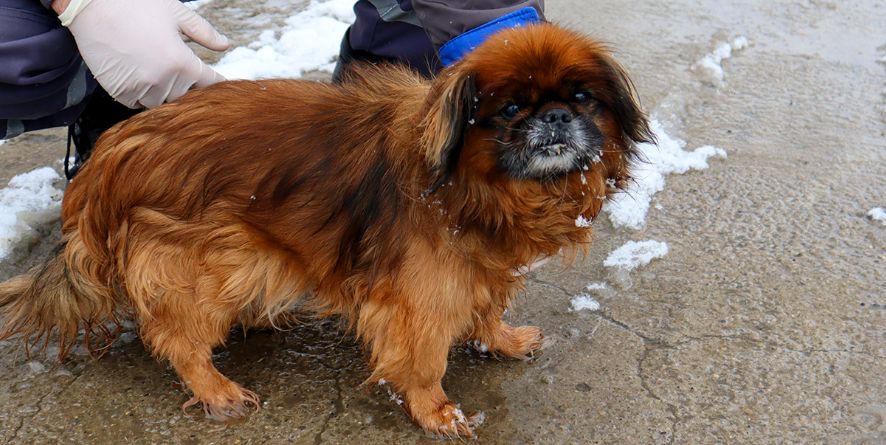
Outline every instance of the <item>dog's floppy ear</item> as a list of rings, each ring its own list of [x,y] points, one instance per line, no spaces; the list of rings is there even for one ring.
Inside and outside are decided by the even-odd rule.
[[[599,59],[602,68],[606,75],[607,88],[610,100],[608,104],[625,136],[635,143],[655,143],[655,137],[650,129],[646,115],[642,110],[633,84],[625,70],[615,59],[608,55],[604,55]]]
[[[423,194],[428,195],[436,191],[449,177],[456,167],[464,140],[464,136],[474,106],[475,88],[474,76],[457,65],[440,73],[432,88],[426,102],[421,123],[421,143],[432,180],[430,186]]]

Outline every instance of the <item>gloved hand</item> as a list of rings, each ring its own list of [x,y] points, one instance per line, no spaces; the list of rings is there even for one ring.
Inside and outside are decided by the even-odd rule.
[[[82,57],[101,86],[114,98],[130,108],[141,106],[151,108],[184,95],[192,86],[204,87],[225,79],[200,60],[182,40],[182,34],[210,50],[222,51],[230,47],[227,38],[220,34],[204,19],[176,0],[72,0],[59,18],[64,26],[68,27],[75,39]]]

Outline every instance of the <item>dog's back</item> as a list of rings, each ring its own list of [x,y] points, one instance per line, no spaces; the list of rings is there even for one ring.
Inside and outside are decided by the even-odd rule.
[[[390,227],[403,200],[398,179],[423,169],[418,149],[411,153],[392,151],[390,138],[414,138],[415,122],[396,122],[396,107],[418,105],[427,91],[413,75],[400,69],[366,69],[355,82],[343,86],[288,80],[227,82],[189,95],[181,101],[151,110],[112,129],[100,140],[96,152],[68,189],[63,210],[65,236],[80,235],[90,254],[109,266],[106,273],[118,275],[124,288],[140,287],[133,295],[157,293],[154,288],[185,288],[195,275],[229,277],[219,286],[220,300],[270,316],[284,309],[274,301],[264,301],[258,309],[249,306],[257,297],[286,301],[301,288],[322,286],[327,274],[340,274],[333,281],[339,282],[361,264],[359,243],[367,237],[387,235],[364,233],[372,227]],[[399,91],[373,89],[374,79],[401,75],[403,82]],[[347,302],[332,300],[331,312],[342,312]],[[268,275],[243,288],[248,275],[255,278],[263,273]],[[379,217],[392,220],[378,225]],[[293,281],[293,274],[308,278]]]

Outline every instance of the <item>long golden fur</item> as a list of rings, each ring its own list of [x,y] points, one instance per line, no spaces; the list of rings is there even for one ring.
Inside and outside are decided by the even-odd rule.
[[[94,154],[69,187],[63,203],[63,243],[45,265],[0,285],[1,338],[19,334],[28,343],[58,332],[63,354],[84,328],[91,349],[97,336],[114,337],[107,327],[123,318],[136,319],[142,340],[156,356],[170,362],[194,396],[185,406],[201,403],[208,416],[221,419],[243,416],[258,405],[258,396],[221,375],[211,363],[211,348],[223,344],[232,326],[267,327],[285,324],[293,311],[343,316],[368,350],[373,371],[367,382],[388,381],[404,398],[407,411],[425,431],[470,437],[471,424],[440,387],[452,344],[479,340],[495,355],[522,358],[541,347],[543,335],[537,326],[510,327],[500,317],[524,282],[518,271],[540,258],[588,245],[592,231],[575,219],[594,219],[607,197],[626,182],[634,143],[652,139],[626,74],[599,43],[553,25],[545,24],[501,32],[431,82],[397,66],[356,66],[341,85],[291,80],[233,81],[192,92],[180,101],[142,113],[106,132]]]

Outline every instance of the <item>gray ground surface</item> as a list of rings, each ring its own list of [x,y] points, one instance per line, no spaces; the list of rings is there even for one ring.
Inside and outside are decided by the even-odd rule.
[[[702,172],[669,177],[643,231],[615,230],[603,218],[595,223],[597,238],[588,260],[564,271],[550,265],[536,273],[509,316],[512,322],[538,324],[557,342],[531,363],[492,360],[463,349],[454,349],[444,387],[467,411],[484,410],[487,420],[477,431],[482,443],[860,443],[886,443],[886,228],[863,217],[868,208],[886,205],[885,68],[876,61],[886,56],[886,5],[877,1],[729,1],[616,2],[548,0],[549,17],[612,43],[629,69],[648,109],[656,111],[691,148],[709,143],[726,148],[730,156]],[[329,323],[316,323],[285,332],[237,336],[215,359],[221,371],[261,395],[265,408],[243,424],[222,428],[201,419],[184,417],[178,408],[187,398],[171,370],[153,360],[132,334],[98,362],[80,354],[61,366],[40,355],[29,361],[10,344],[0,344],[0,443],[430,443],[380,389],[359,386],[368,373],[358,346]],[[33,167],[57,163],[64,149],[59,131],[26,136],[0,147],[0,183]],[[628,281],[611,278],[601,264],[606,254],[628,240],[654,239],[670,243],[670,255],[633,273]],[[709,86],[689,67],[721,42],[745,34],[752,45],[724,63],[725,85]],[[41,259],[54,236],[52,225],[0,266],[2,279]],[[569,300],[591,281],[622,283],[596,296],[604,308],[599,312],[569,312]],[[214,17],[243,44],[254,38],[258,30],[240,29],[236,16],[220,10]],[[217,6],[246,3],[218,0]],[[259,7],[236,14],[262,13]]]

